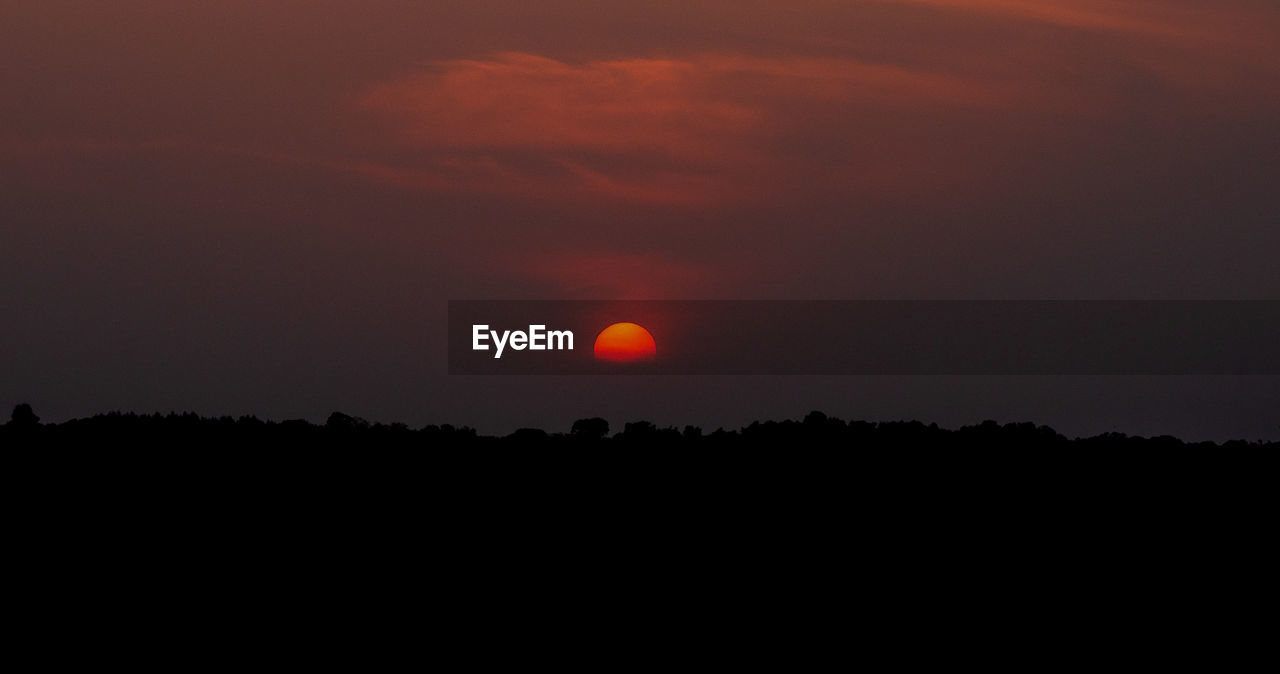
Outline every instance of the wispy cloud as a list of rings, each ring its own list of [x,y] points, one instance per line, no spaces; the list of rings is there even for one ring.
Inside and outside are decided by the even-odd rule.
[[[1150,3],[1129,1],[1117,2],[1109,0],[877,0],[888,3],[921,5],[939,8],[1002,15],[1056,25],[1095,30],[1144,33],[1162,35],[1192,35],[1203,34],[1203,26],[1176,21],[1169,14],[1167,7],[1154,9]]]
[[[852,104],[887,107],[940,106],[982,107],[995,103],[997,90],[974,82],[888,65],[829,58],[766,58],[737,55],[706,55],[677,59],[630,59],[573,64],[529,54],[505,53],[488,60],[453,60],[430,63],[424,70],[372,87],[361,99],[363,107],[389,116],[405,138],[423,150],[459,165],[483,160],[493,169],[507,172],[508,183],[485,182],[491,188],[525,191],[520,185],[534,185],[534,190],[580,192],[626,201],[691,204],[714,202],[744,192],[743,172],[773,159],[763,148],[787,130],[804,124],[812,109]]]

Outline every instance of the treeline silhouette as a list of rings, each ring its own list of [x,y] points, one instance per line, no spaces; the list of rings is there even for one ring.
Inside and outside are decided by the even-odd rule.
[[[1000,424],[992,420],[951,430],[917,421],[868,422],[843,420],[814,410],[801,420],[757,421],[737,430],[718,429],[708,432],[696,426],[662,427],[648,421],[628,422],[616,431],[605,418],[577,419],[565,433],[526,427],[504,436],[480,435],[474,428],[444,424],[413,428],[403,423],[375,423],[339,412],[332,413],[323,425],[302,420],[266,421],[253,416],[202,417],[194,413],[145,414],[113,412],[56,424],[43,424],[29,404],[16,405],[7,424],[0,426],[0,445],[95,445],[116,441],[126,446],[189,445],[230,446],[373,446],[410,448],[555,447],[678,448],[762,448],[817,447],[859,449],[925,448],[1072,449],[1280,448],[1280,442],[1234,440],[1223,443],[1184,441],[1173,436],[1144,437],[1115,433],[1071,439],[1047,426],[1025,423]]]

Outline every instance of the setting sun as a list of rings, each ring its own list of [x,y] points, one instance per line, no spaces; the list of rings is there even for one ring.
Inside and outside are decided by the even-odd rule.
[[[609,326],[597,336],[594,346],[594,354],[597,359],[615,362],[630,362],[656,358],[656,343],[651,334],[643,327],[635,323],[621,322]]]

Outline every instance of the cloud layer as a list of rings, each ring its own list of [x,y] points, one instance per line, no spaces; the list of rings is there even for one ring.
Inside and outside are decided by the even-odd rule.
[[[531,197],[580,198],[585,194],[637,202],[700,205],[759,194],[761,175],[786,157],[776,151],[788,134],[822,133],[804,125],[830,123],[814,115],[815,109],[851,111],[853,105],[889,110],[928,106],[973,108],[994,105],[998,92],[978,83],[891,66],[830,58],[770,58],[735,55],[701,55],[684,58],[609,60],[571,64],[531,54],[505,53],[486,60],[436,61],[421,71],[373,87],[360,99],[363,107],[392,117],[403,138],[429,153],[439,174],[451,177],[454,188],[504,190]]]

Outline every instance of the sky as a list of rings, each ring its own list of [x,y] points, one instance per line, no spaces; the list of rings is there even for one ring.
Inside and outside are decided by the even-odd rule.
[[[1070,434],[1118,431],[1203,438],[1280,438],[1275,377],[452,377],[446,374],[443,320],[449,299],[1280,299],[1280,225],[1280,6],[1269,0],[822,0],[674,2],[291,0],[201,2],[8,0],[0,12],[0,405],[29,402],[49,421],[119,409],[322,419],[335,409],[385,422],[468,424],[493,433],[528,425],[561,430],[582,416],[733,428],[755,418],[798,417],[813,408],[850,419],[920,419],[953,426],[989,419],[1049,423]]]

